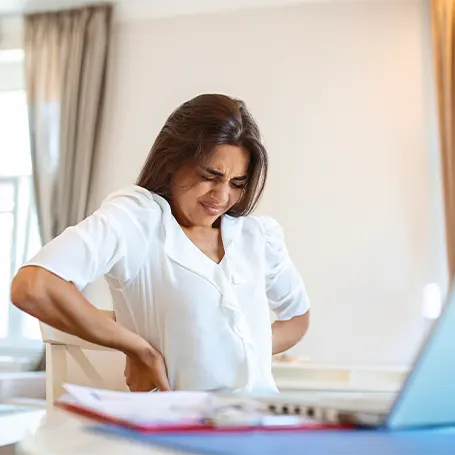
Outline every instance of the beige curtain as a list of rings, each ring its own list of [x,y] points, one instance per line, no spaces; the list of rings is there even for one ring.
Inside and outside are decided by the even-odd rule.
[[[447,253],[449,277],[452,282],[455,275],[455,123],[455,54],[455,0],[431,0],[431,12],[435,66],[435,70],[438,98],[439,124],[442,169],[445,215]]]
[[[74,10],[30,15],[25,18],[25,41],[26,83],[28,96],[29,116],[35,197],[42,241],[46,243],[59,234],[68,226],[81,221],[86,214],[93,160],[99,133],[109,40],[111,9],[109,5]]]
[[[77,223],[87,216],[87,207],[94,156],[98,140],[102,109],[112,10],[110,4],[73,10],[29,15],[25,17],[25,44],[26,80],[29,114],[29,123],[35,198],[40,232],[43,243],[47,243],[69,226]]]

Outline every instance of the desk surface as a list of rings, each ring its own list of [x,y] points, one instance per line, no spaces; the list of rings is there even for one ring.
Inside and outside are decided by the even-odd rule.
[[[19,454],[28,455],[106,455],[125,455],[148,455],[152,454],[159,455],[181,454],[181,451],[174,451],[150,445],[119,438],[115,438],[88,431],[84,427],[88,422],[93,423],[88,420],[57,408],[54,408],[41,417],[41,423],[35,431],[19,443],[16,450]],[[322,397],[331,396],[337,396],[341,394],[324,392],[317,395]],[[314,393],[309,396],[315,397]]]
[[[261,435],[256,435],[256,440],[247,434],[240,434],[235,439],[226,435],[222,436],[221,447],[242,447],[240,452],[246,454],[255,453],[259,443],[268,448],[270,454],[282,453],[283,446],[287,444],[300,449],[305,444],[310,453],[321,454],[349,454],[362,455],[368,454],[419,455],[453,455],[455,444],[455,429],[427,432],[412,432],[411,437],[397,433],[387,434],[383,432],[332,432],[332,437],[327,433],[311,432],[304,435],[304,442],[291,440],[299,437],[296,432],[291,436],[282,434],[282,441],[260,442]],[[134,442],[129,439],[118,438],[84,429],[88,421],[61,410],[55,409],[40,417],[41,421],[34,430],[17,445],[16,453],[24,455],[125,455],[183,455],[180,451],[166,449],[146,443]],[[202,450],[206,441],[198,446],[193,439],[191,442],[194,450]],[[217,434],[217,446],[220,447],[220,436]],[[209,450],[205,446],[205,453]]]
[[[62,410],[54,409],[41,416],[41,423],[35,431],[19,443],[16,449],[18,454],[29,455],[103,455],[107,454],[112,455],[174,455],[182,453],[139,443],[135,443],[128,440],[113,438],[87,431],[83,427],[87,421],[82,418],[76,417]]]
[[[4,412],[0,412],[0,447],[1,447],[16,443],[37,430],[45,414],[45,411],[41,409],[31,409],[33,410],[21,411],[12,413]]]

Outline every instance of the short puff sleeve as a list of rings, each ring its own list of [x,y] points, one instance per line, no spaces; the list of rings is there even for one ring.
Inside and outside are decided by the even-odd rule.
[[[134,187],[115,192],[106,199],[98,210],[78,224],[67,228],[58,236],[43,247],[26,265],[33,265],[42,267],[67,281],[72,282],[80,290],[104,275],[123,281],[131,280],[137,272],[147,249],[147,227],[155,205],[151,194],[143,188]]]
[[[265,269],[266,293],[270,307],[274,312],[279,320],[286,320],[299,315],[302,315],[308,311],[310,306],[309,299],[302,279],[291,259],[287,250],[283,230],[279,223],[272,218],[268,217],[259,217],[264,230],[265,240]]]

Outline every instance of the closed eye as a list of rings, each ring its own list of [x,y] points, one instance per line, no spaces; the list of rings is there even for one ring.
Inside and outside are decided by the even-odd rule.
[[[200,175],[201,179],[205,181],[214,181],[218,179],[224,178],[224,174],[212,169],[208,168],[202,168],[202,171]],[[246,185],[247,176],[240,176],[232,179],[229,182],[232,187],[236,189],[244,189]]]
[[[246,182],[239,183],[233,182],[231,180],[231,184],[234,188],[239,189],[244,189],[246,186]]]
[[[209,176],[202,174],[201,177],[203,180],[208,181],[214,181],[216,178],[217,177]]]

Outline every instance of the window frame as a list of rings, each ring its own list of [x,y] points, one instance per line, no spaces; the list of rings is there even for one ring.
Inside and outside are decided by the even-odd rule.
[[[25,321],[25,314],[10,303],[8,310],[8,335],[4,338],[0,338],[0,356],[25,357],[36,359],[43,351],[44,345],[41,339],[25,338],[22,333]],[[13,229],[11,243],[11,258],[10,279],[12,279],[18,268],[24,261],[30,239],[30,235],[26,235],[21,264],[18,258],[19,203],[21,187],[24,183],[22,179],[30,179],[29,185],[30,193],[29,206],[26,214],[25,233],[30,231],[32,212],[35,208],[33,197],[33,187],[32,176],[20,175],[4,176],[0,175],[0,184],[10,183],[14,186]],[[22,49],[14,49],[4,50],[0,49],[0,92],[25,91],[24,70],[24,58]]]
[[[18,238],[19,224],[19,197],[22,185],[27,185],[30,192],[28,208],[26,213],[25,232],[30,231],[32,213],[35,208],[33,201],[32,186],[32,176],[17,175],[15,176],[0,176],[0,185],[9,184],[13,185],[13,196],[14,204],[12,210],[2,210],[1,213],[11,213],[13,216],[13,229],[11,234],[10,267],[10,279],[12,279],[20,265],[25,262],[25,255],[28,250],[29,240],[29,235],[26,236],[21,258],[18,262],[19,250]],[[27,338],[22,335],[25,320],[24,313],[12,305],[8,309],[8,323],[7,321],[8,333],[6,338],[0,338],[0,354],[19,355],[30,354],[42,351],[43,347],[42,340]]]

